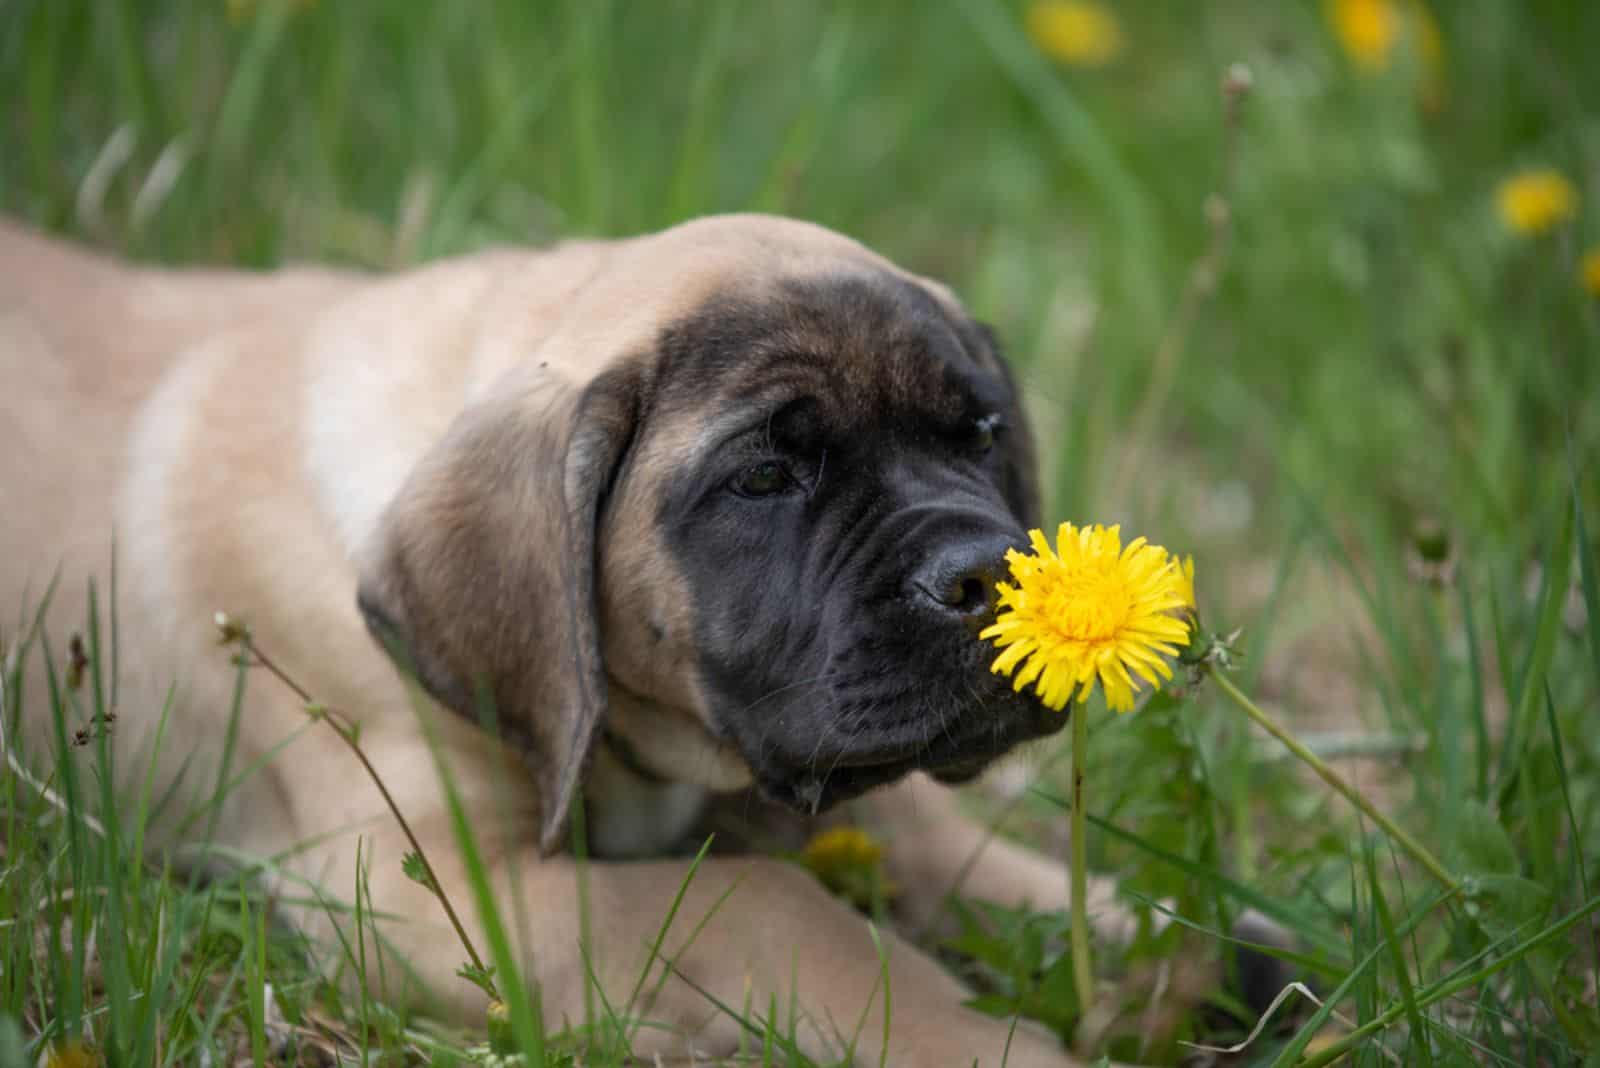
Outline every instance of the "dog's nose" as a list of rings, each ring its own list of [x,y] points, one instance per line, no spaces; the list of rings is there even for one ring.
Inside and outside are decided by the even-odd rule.
[[[910,584],[914,597],[942,614],[958,617],[973,627],[985,625],[993,618],[996,602],[996,583],[1007,575],[1006,551],[1018,542],[1009,538],[994,538],[976,542],[964,542],[936,552],[911,575]]]

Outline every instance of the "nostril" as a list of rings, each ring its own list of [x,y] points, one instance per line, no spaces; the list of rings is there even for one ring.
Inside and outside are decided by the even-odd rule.
[[[995,596],[995,580],[988,567],[961,568],[953,575],[945,575],[928,582],[918,581],[914,584],[921,594],[940,608],[953,614],[970,618],[987,616],[993,612]]]
[[[997,605],[997,584],[1007,575],[1006,553],[1018,540],[1008,536],[978,536],[947,543],[923,559],[907,577],[906,593],[922,604],[924,610],[934,610],[946,619],[957,620],[980,629],[993,619]]]
[[[981,611],[986,611],[990,606],[990,585],[983,579],[976,576],[966,576],[959,581],[950,592],[952,596],[944,602],[951,608],[963,614],[971,614]]]

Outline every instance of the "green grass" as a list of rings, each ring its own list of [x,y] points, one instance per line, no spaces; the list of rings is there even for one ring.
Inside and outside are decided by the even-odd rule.
[[[1600,304],[1578,286],[1578,255],[1600,244],[1600,5],[1554,0],[1437,3],[1445,66],[1433,89],[1405,62],[1381,78],[1354,68],[1314,2],[1124,5],[1126,53],[1103,71],[1054,65],[1023,34],[1019,5],[973,0],[847,4],[486,0],[438,4],[329,0],[229,21],[223,1],[7,0],[0,16],[0,210],[143,260],[266,265],[309,259],[392,267],[499,242],[646,231],[704,212],[755,209],[799,215],[847,231],[915,269],[949,280],[999,332],[1024,374],[1043,432],[1053,517],[1117,522],[1195,555],[1208,619],[1246,627],[1241,683],[1322,746],[1378,748],[1379,760],[1342,760],[1472,885],[1448,901],[1211,694],[1091,723],[1090,857],[1145,901],[1171,897],[1184,922],[1097,957],[1103,971],[1134,977],[1199,945],[1219,953],[1232,916],[1249,904],[1291,923],[1305,940],[1306,970],[1356,1031],[1355,1062],[1577,1064],[1600,1042],[1592,910],[1600,823],[1600,574]],[[14,774],[0,774],[0,1064],[33,1062],[40,1044],[87,1031],[121,1063],[310,1062],[320,1048],[348,1063],[462,1063],[478,1043],[340,986],[290,931],[276,929],[252,877],[202,884],[139,852],[152,796],[119,807],[109,793],[112,752],[96,724],[115,684],[114,628],[101,624],[73,689],[68,650],[31,643],[23,655],[54,658],[60,754],[32,754],[59,806]],[[1067,1032],[1077,1024],[1062,918],[974,910],[950,959],[997,1012],[1020,1007]],[[1539,238],[1508,233],[1493,211],[1496,183],[1524,166],[1559,169],[1579,190],[1577,218]],[[614,1051],[637,1025],[623,1005],[589,1035],[548,1035],[519,998],[512,1031],[559,1059],[589,1037]],[[793,1061],[793,1006],[729,1006],[773,1063]],[[1323,1022],[1304,1007],[1304,1026],[1258,1039],[1240,1059],[1287,1064]],[[1228,1046],[1249,1029],[1214,1011],[1183,1012],[1172,1035]],[[1247,63],[1255,85],[1230,127],[1219,83],[1231,63]],[[1044,795],[1022,801],[1041,843],[1058,842],[1065,815]],[[1170,1040],[1145,1050],[1122,1034],[1113,1053],[1170,1063],[1182,1053]],[[1225,254],[1203,207],[1214,192],[1230,206]],[[349,945],[341,967],[362,972],[372,946]],[[1218,269],[1215,291],[1193,287],[1195,265]],[[1132,1021],[1151,991],[1129,979]],[[14,670],[4,715],[19,714]],[[1057,771],[1039,793],[1066,796]]]

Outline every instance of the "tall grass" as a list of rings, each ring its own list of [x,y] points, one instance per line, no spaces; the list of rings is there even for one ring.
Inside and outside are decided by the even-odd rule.
[[[266,266],[305,258],[390,268],[501,242],[640,232],[713,210],[796,213],[853,234],[917,270],[949,280],[1007,341],[1038,414],[1054,515],[1127,523],[1197,555],[1207,615],[1246,627],[1244,679],[1471,880],[1471,893],[1443,898],[1210,696],[1093,723],[1090,856],[1142,902],[1169,901],[1178,919],[1098,958],[1123,984],[1130,1010],[1101,1036],[1117,1056],[1173,1061],[1183,1039],[1230,1046],[1254,1023],[1229,993],[1149,1029],[1165,968],[1196,950],[1222,953],[1235,915],[1248,905],[1294,926],[1322,1009],[1303,1002],[1300,1025],[1258,1037],[1239,1058],[1266,1064],[1349,1049],[1358,1063],[1579,1063],[1600,1041],[1594,866],[1600,757],[1591,721],[1599,694],[1600,304],[1578,284],[1578,256],[1600,243],[1599,6],[1548,0],[1474,0],[1435,7],[1444,62],[1430,83],[1404,62],[1371,76],[1344,55],[1319,3],[1126,6],[1123,58],[1099,71],[1056,65],[1025,35],[1020,5],[971,0],[930,3],[448,3],[8,0],[0,15],[0,208],[136,259]],[[351,944],[330,959],[274,924],[250,863],[241,878],[200,882],[141,850],[154,797],[113,798],[115,631],[101,603],[75,654],[66,636],[7,627],[6,737],[16,750],[20,714],[55,716],[56,751],[12,754],[34,776],[0,775],[0,1061],[34,1060],[45,1046],[88,1033],[126,1064],[232,1061],[461,1062],[479,1055],[478,1037],[448,1034],[341,981],[372,955]],[[949,958],[997,1013],[1020,1008],[1069,1034],[1079,1028],[1060,918],[973,908]],[[1496,183],[1527,166],[1560,170],[1579,191],[1578,217],[1542,237],[1510,233],[1493,211]],[[640,1022],[627,1006],[597,1006],[589,1033],[545,1035],[529,994],[513,1005],[515,1041],[558,1059],[591,1042],[616,1054]],[[1172,343],[1179,305],[1216,232],[1203,205],[1219,189],[1230,206],[1226,268]],[[729,1006],[767,1059],[795,1061],[794,1006]],[[1050,777],[1020,803],[1042,845],[1058,844],[1063,784]],[[1254,75],[1229,148],[1221,78],[1236,61]],[[22,658],[52,660],[50,693],[21,694]]]

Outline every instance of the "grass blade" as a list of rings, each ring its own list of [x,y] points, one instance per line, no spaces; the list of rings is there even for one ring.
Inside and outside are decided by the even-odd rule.
[[[1573,860],[1582,897],[1587,900],[1591,895],[1584,856],[1584,841],[1575,814],[1568,777],[1564,743],[1553,700],[1547,684],[1545,691],[1545,701],[1548,725],[1551,736],[1558,782],[1568,822],[1568,831],[1573,848]],[[1591,950],[1595,988],[1600,991],[1600,938],[1591,937],[1584,940]]]
[[[1409,1051],[1416,1055],[1416,1063],[1431,1066],[1434,1062],[1428,1025],[1417,1004],[1414,989],[1401,940],[1397,934],[1390,909],[1378,878],[1377,864],[1368,863],[1369,891],[1383,944],[1389,950],[1390,962],[1411,1029],[1411,1042]]]
[[[1300,1028],[1272,1062],[1272,1068],[1286,1068],[1297,1063],[1311,1041],[1325,1024],[1338,1004],[1365,978],[1385,948],[1382,943],[1367,951],[1334,990],[1325,998],[1321,1007]],[[1409,935],[1438,905],[1455,896],[1456,892],[1440,890],[1418,907],[1394,932],[1396,941]]]
[[[1425,1009],[1440,1001],[1471,988],[1521,960],[1530,953],[1562,936],[1573,927],[1600,909],[1600,896],[1591,899],[1568,916],[1552,924],[1495,960],[1476,969],[1462,968],[1454,975],[1433,985],[1418,995],[1418,1007]],[[1371,1035],[1390,1025],[1404,1009],[1396,1007],[1359,1028],[1338,1042],[1320,1051],[1303,1064],[1301,1068],[1319,1068],[1336,1060]],[[1287,1065],[1293,1061],[1280,1058],[1276,1065]],[[1330,997],[1330,1005],[1337,999]]]
[[[1569,441],[1569,472],[1571,483],[1572,507],[1581,586],[1587,621],[1587,632],[1591,653],[1595,684],[1600,687],[1600,573],[1597,569],[1593,544],[1590,540],[1584,518],[1582,498],[1579,489],[1579,477],[1576,460]]]
[[[1090,812],[1086,812],[1085,817],[1090,823],[1114,837],[1134,846],[1198,879],[1215,886],[1232,897],[1292,929],[1309,943],[1336,961],[1345,957],[1338,940],[1320,928],[1308,918],[1283,903],[1213,870],[1167,850]],[[1047,801],[1065,807],[1065,802],[1042,791],[1035,790],[1036,794]]]
[[[1488,797],[1489,783],[1490,744],[1484,684],[1484,675],[1478,634],[1472,606],[1473,602],[1467,581],[1461,581],[1458,587],[1468,661],[1470,693],[1471,724],[1474,740],[1476,779],[1476,796],[1485,801]]]
[[[676,917],[689,887],[714,840],[714,836],[708,836],[691,862],[657,931],[644,963],[626,1002],[623,1011],[623,1017],[630,1020],[639,995],[656,961],[660,958],[662,944]]]
[[[522,1050],[534,1064],[544,1064],[547,1047],[538,987],[524,983],[522,968],[514,952],[508,929],[497,905],[487,864],[455,782],[453,773],[439,751],[437,741],[427,723],[427,716],[419,708],[416,719],[422,724],[442,785],[452,829],[483,934],[489,945],[496,985],[510,1017],[513,1032]],[[494,713],[486,708],[482,717],[492,721]]]
[[[1547,552],[1543,563],[1533,644],[1517,676],[1516,697],[1503,741],[1497,787],[1500,804],[1504,806],[1509,800],[1533,734],[1533,721],[1537,711],[1537,700],[1551,663],[1562,624],[1561,617],[1568,585],[1575,510],[1564,507],[1561,529],[1555,543]]]

